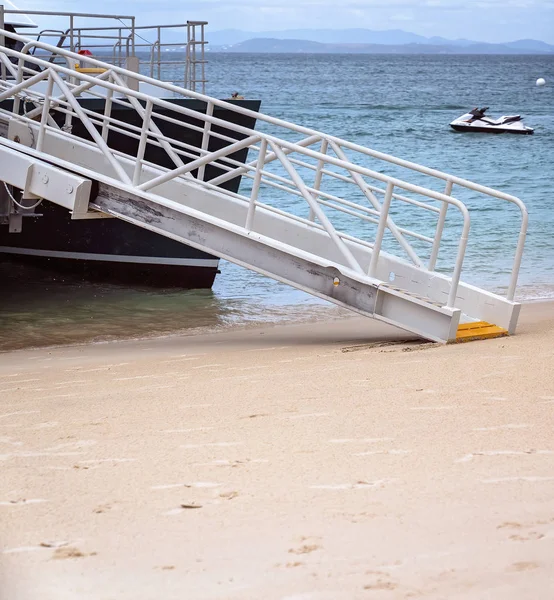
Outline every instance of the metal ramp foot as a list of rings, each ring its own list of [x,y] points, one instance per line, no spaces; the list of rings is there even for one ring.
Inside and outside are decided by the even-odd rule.
[[[508,336],[509,334],[508,330],[485,321],[466,323],[459,326],[457,332],[454,342],[458,343],[486,339],[490,339]]]

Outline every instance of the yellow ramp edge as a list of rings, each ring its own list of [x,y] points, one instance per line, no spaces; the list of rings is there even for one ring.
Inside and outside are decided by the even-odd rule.
[[[455,342],[464,342],[476,340],[496,338],[506,336],[508,335],[508,331],[505,329],[490,323],[484,321],[475,322],[462,324],[458,327]]]

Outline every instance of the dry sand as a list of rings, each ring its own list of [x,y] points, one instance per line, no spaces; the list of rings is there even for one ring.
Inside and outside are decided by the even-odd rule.
[[[0,354],[0,600],[184,600],[305,600],[400,599],[551,600],[554,596],[554,304],[525,305],[517,337],[452,346],[406,344],[371,347],[367,341],[399,335],[364,319],[180,338]]]

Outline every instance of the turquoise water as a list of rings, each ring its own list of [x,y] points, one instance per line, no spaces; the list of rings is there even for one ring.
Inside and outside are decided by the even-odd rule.
[[[261,97],[266,113],[341,137],[364,146],[456,175],[519,197],[527,204],[530,217],[528,237],[520,276],[519,298],[550,297],[554,295],[554,201],[550,190],[554,175],[554,57],[519,56],[408,56],[346,55],[210,55],[210,94],[224,96],[236,88],[248,97]],[[493,290],[501,290],[507,283],[506,273],[511,266],[515,235],[518,226],[517,209],[507,204],[456,192],[472,209],[472,237],[465,263],[464,278]],[[477,105],[489,106],[491,115],[522,113],[525,123],[535,129],[535,136],[456,135],[447,124],[456,117]],[[216,289],[225,295],[235,278],[220,277]],[[541,89],[534,84],[538,77],[543,77],[550,83]],[[389,167],[386,173],[402,176],[399,170]],[[236,269],[224,266],[224,274]],[[409,181],[418,183],[418,176],[412,176]],[[283,289],[285,297],[292,293]]]
[[[518,291],[519,299],[554,297],[554,199],[551,191],[554,169],[554,57],[528,56],[243,55],[235,54],[211,54],[208,69],[208,94],[226,98],[236,89],[249,98],[262,98],[262,112],[462,177],[522,198],[529,209],[530,225]],[[192,292],[135,289],[125,287],[88,284],[50,277],[28,269],[6,272],[1,269],[0,348],[204,331],[245,324],[327,318],[339,314],[335,308],[305,294],[225,262],[212,291]],[[518,225],[516,209],[505,203],[486,201],[476,195],[456,193],[472,208],[472,229],[463,278],[494,291],[502,291],[507,285]],[[447,124],[456,117],[477,105],[490,107],[491,115],[522,113],[526,124],[535,128],[535,136],[456,135]],[[409,211],[396,207],[393,213],[398,223],[432,235],[432,230]],[[455,248],[447,243],[439,263],[447,271]],[[453,214],[449,223],[452,234],[459,225]],[[543,89],[535,86],[538,76],[548,81]],[[289,205],[288,201],[274,194],[271,200]],[[387,168],[387,174],[400,175],[395,168]],[[408,180],[418,184],[418,176]]]

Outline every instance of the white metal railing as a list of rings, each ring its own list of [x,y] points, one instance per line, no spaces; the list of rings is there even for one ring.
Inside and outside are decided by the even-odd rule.
[[[521,224],[507,294],[510,301],[514,298],[527,227],[527,211],[522,201],[515,197],[457,177],[360,146],[350,142],[137,74],[132,76],[140,82],[156,86],[160,93],[174,98],[202,100],[206,107],[205,113],[131,89],[125,83],[128,72],[117,66],[90,60],[95,67],[106,69],[98,78],[70,68],[77,56],[70,52],[3,32],[26,43],[22,53],[7,49],[0,51],[0,64],[14,76],[1,82],[0,101],[14,100],[9,117],[33,125],[40,114],[39,151],[47,129],[63,130],[68,137],[74,120],[81,121],[112,168],[116,179],[138,191],[154,193],[164,183],[183,178],[246,203],[248,207],[244,228],[251,232],[257,210],[261,207],[325,232],[349,268],[360,274],[375,276],[385,237],[417,267],[433,273],[444,238],[448,206],[455,207],[462,217],[461,233],[457,241],[456,255],[450,270],[451,282],[447,305],[454,308],[468,240],[470,218],[467,206],[452,194],[454,186],[517,205],[521,214]],[[393,204],[414,207],[434,219],[434,236],[397,226],[390,215]],[[368,158],[376,160],[381,167],[388,164],[444,182],[444,191],[438,191],[381,173],[363,165]],[[134,172],[130,177],[121,164],[122,152],[110,149],[110,134],[124,135],[137,144]],[[222,109],[252,118],[279,132],[279,136],[234,124],[216,115]],[[174,166],[170,168],[157,168],[155,175],[146,175],[147,167],[155,166],[147,159],[148,148],[161,148]],[[120,120],[113,109],[119,106],[132,107],[141,117],[141,126]],[[236,193],[217,187],[239,176],[250,182],[250,192]],[[303,216],[284,208],[283,198],[301,198],[307,207],[307,214]],[[84,97],[106,99],[103,115],[93,112],[81,103]],[[361,265],[352,249],[357,246],[372,249],[370,265]],[[29,52],[36,48],[56,54],[66,65],[48,62]],[[342,229],[344,215],[355,220],[361,234],[356,236]],[[421,259],[411,239],[429,247],[429,260]],[[232,154],[247,150],[252,155],[245,164]],[[189,143],[184,132],[200,135],[200,144]],[[39,73],[25,66],[30,61],[43,70]],[[217,173],[208,180],[207,169],[217,167]],[[47,89],[38,91],[38,81],[46,83]],[[362,203],[352,200],[358,196],[364,199]],[[184,116],[197,122],[183,122]],[[223,145],[214,151],[212,143]]]
[[[45,42],[58,48],[77,53],[81,50],[88,50],[102,61],[122,67],[129,68],[129,58],[137,56],[139,60],[139,69],[155,79],[163,80],[166,73],[170,73],[168,81],[205,93],[206,76],[205,35],[204,27],[207,23],[203,21],[188,21],[184,23],[137,26],[135,16],[69,12],[35,11],[20,11],[4,7],[0,1],[0,30],[11,15],[30,15],[44,17],[56,22],[56,27],[42,30],[37,33],[30,31],[26,32],[26,37],[41,42]],[[45,56],[43,52],[41,58],[53,61],[58,55],[54,53]],[[80,56],[81,63],[88,63],[88,57]],[[91,19],[100,22],[100,25],[90,26]]]
[[[2,18],[2,24],[9,19],[3,15],[29,15],[45,17],[51,20],[56,20],[58,28],[54,29],[45,29],[38,32],[28,31],[26,36],[41,42],[41,38],[53,38],[56,42],[56,48],[65,48],[76,53],[82,47],[83,33],[118,29],[120,33],[118,39],[125,39],[128,35],[133,42],[136,28],[134,16],[111,14],[98,14],[90,13],[47,11],[27,10],[23,11],[7,8],[2,5],[0,0],[0,14]],[[84,19],[93,19],[103,21],[118,21],[118,27],[77,27],[77,23]],[[116,39],[114,35],[105,39]],[[101,45],[103,49],[111,45]],[[89,35],[94,39],[95,35]]]
[[[145,72],[151,77],[161,81],[169,81],[175,84],[181,84],[188,89],[196,90],[197,83],[204,94],[206,79],[205,66],[206,62],[204,28],[207,22],[191,21],[175,24],[137,26],[133,21],[129,26],[92,27],[80,27],[73,30],[72,42],[67,45],[59,46],[74,52],[83,49],[89,50],[104,62],[125,67],[129,57],[138,56],[141,72]],[[177,76],[165,76],[172,67],[180,72]],[[181,41],[169,41],[166,34],[173,34],[172,39],[176,38],[176,34],[181,37]]]

